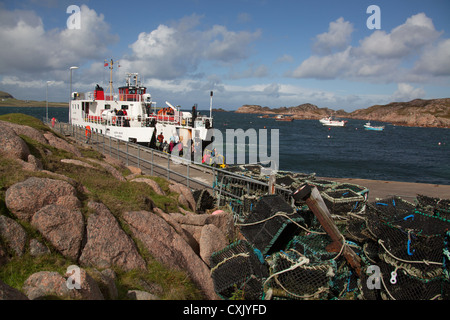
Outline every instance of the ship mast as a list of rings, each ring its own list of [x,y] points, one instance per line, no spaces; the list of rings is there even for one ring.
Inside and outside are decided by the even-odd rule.
[[[105,96],[108,92],[109,91],[111,96],[114,96],[113,80],[112,69],[113,71],[113,63],[114,65],[113,59],[111,59],[109,65],[110,73],[110,77],[109,86],[105,94]]]

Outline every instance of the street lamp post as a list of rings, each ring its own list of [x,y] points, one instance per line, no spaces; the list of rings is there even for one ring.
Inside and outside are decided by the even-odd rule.
[[[72,92],[72,70],[80,68],[76,66],[72,66],[71,68],[70,66],[70,91],[69,108],[69,121],[71,124],[71,108]]]
[[[47,81],[46,84],[46,121],[48,124],[48,85],[53,81]]]

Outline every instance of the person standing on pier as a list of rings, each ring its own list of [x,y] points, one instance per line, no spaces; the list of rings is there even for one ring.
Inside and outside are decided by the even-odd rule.
[[[90,140],[92,132],[91,133],[91,129],[90,126],[86,126],[85,134],[86,138],[86,144],[88,144]]]

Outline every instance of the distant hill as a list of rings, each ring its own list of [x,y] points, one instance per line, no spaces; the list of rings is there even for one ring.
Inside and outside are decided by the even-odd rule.
[[[46,105],[46,101],[42,101],[26,100],[15,99],[12,95],[6,92],[2,91],[0,91],[0,107],[45,107]],[[49,102],[48,105],[50,107],[66,107],[68,106],[68,102]]]
[[[445,98],[443,99],[434,99],[428,100],[418,99],[407,102],[394,102],[384,105],[375,105],[365,109],[361,109],[354,111],[348,115],[349,118],[382,121],[400,125],[428,127],[445,127],[450,128],[450,98]]]
[[[328,108],[320,108],[312,104],[307,103],[293,107],[282,107],[274,109],[267,107],[262,107],[258,105],[244,105],[234,112],[239,113],[267,114],[278,114],[291,115],[295,119],[319,119],[329,115],[333,114],[337,116],[346,116],[347,114],[344,110],[335,111]]]
[[[398,125],[426,127],[443,127],[450,128],[450,98],[432,99],[428,100],[418,99],[407,102],[394,102],[384,105],[376,105],[363,109],[359,109],[349,113],[343,110],[334,110],[327,108],[320,108],[315,105],[307,103],[293,107],[284,107],[272,109],[268,107],[262,107],[258,105],[244,105],[234,112],[239,113],[266,114],[280,114],[291,115],[296,119],[318,119],[332,115],[343,118],[348,118],[386,122]]]
[[[2,91],[0,91],[0,99],[14,99],[14,97],[10,94],[6,92]]]

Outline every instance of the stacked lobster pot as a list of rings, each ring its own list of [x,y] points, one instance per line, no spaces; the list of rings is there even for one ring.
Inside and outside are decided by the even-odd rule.
[[[264,260],[260,252],[252,247],[247,241],[242,240],[233,243],[227,247],[218,252],[213,253],[210,259],[211,265],[211,275],[213,280],[216,293],[223,299],[237,299],[260,300],[263,296],[263,281],[269,276],[268,266]]]
[[[448,257],[448,241],[450,226],[450,220],[444,219],[420,205],[411,203],[399,197],[392,197],[375,201],[367,206],[358,233],[358,227],[351,230],[352,234],[359,234],[361,239],[365,239],[365,252],[372,265],[377,267],[379,272],[378,294],[382,299],[403,300],[412,300],[449,299],[449,280],[446,261]],[[367,287],[363,287],[363,295],[374,298],[373,293],[368,291]]]
[[[317,299],[418,300],[437,299],[446,300],[450,298],[450,200],[440,199],[418,195],[414,203],[395,196],[368,202],[368,189],[359,185],[338,183],[305,175],[283,172],[276,174],[276,194],[269,194],[269,186],[257,182],[267,181],[257,166],[235,168],[233,175],[219,177],[223,193],[219,198],[223,204],[231,206],[243,240],[237,241],[211,257],[212,275],[218,295],[224,299]],[[293,199],[292,192],[304,183],[316,187],[331,216],[331,220],[342,235],[342,245],[337,246],[317,217],[305,203]],[[345,247],[349,247],[360,260],[360,269],[356,269],[345,254]],[[237,176],[236,172],[241,172],[241,177]]]

